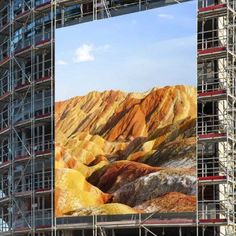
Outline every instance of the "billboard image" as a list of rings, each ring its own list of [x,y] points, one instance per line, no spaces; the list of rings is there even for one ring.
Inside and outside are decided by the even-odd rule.
[[[56,34],[55,120],[55,197],[56,217],[145,213],[194,212],[196,207],[196,139],[195,135],[196,117],[196,71],[195,67],[196,17],[196,7],[194,1],[123,16],[57,29]]]

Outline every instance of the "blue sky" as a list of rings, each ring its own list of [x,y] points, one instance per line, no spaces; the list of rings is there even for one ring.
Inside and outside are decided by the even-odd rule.
[[[196,1],[190,2],[121,16],[103,20],[81,24],[56,30],[56,101],[67,99],[74,96],[84,95],[94,90],[98,91],[111,90],[121,90],[129,92],[142,92],[154,87],[179,84],[196,85]]]

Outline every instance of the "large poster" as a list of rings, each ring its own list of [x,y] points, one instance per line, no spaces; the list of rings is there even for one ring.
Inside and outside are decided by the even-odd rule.
[[[56,216],[77,216],[145,213],[194,212],[196,205],[196,139],[195,135],[196,115],[196,47],[196,11],[195,2],[189,2],[123,16],[61,28],[56,31],[55,128],[56,147],[55,154],[55,194]]]

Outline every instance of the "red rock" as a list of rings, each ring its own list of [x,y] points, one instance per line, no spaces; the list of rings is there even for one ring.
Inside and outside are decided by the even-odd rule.
[[[131,182],[140,177],[160,170],[162,168],[153,167],[140,163],[133,162],[129,161],[118,161],[106,166],[99,170],[94,172],[87,180],[93,185],[97,187],[103,191],[104,192],[111,193],[115,191],[127,183]]]

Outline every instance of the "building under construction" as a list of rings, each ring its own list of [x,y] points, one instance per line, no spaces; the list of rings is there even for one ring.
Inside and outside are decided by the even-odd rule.
[[[189,236],[193,235],[210,236],[236,236],[235,217],[235,204],[236,136],[236,4],[236,0],[198,0],[198,34],[197,38],[198,88],[197,161],[197,183],[198,201],[196,213],[174,214],[145,214],[106,216],[70,217],[54,218],[54,127],[54,55],[55,29],[81,23],[159,7],[171,4],[181,4],[186,1],[174,0],[60,0],[55,1],[45,0],[0,0],[0,235],[32,235],[45,236],[49,235],[68,236],[87,236],[144,235]]]

